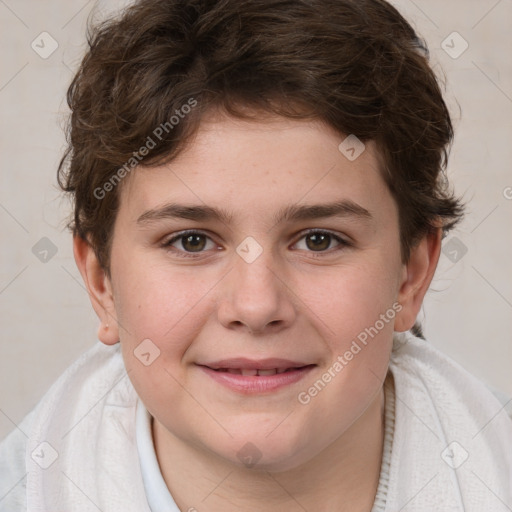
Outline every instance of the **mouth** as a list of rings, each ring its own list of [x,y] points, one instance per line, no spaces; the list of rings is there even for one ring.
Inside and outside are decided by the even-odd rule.
[[[257,361],[244,359],[232,359],[213,363],[197,364],[203,371],[216,382],[242,394],[258,394],[271,392],[295,383],[305,377],[316,365],[279,359],[270,359]]]
[[[219,369],[213,369],[214,371],[221,372],[225,372],[231,374],[236,374],[246,376],[266,376],[280,374],[284,373],[298,369],[299,368],[288,368],[284,369],[280,368],[266,369],[255,369],[225,368]]]

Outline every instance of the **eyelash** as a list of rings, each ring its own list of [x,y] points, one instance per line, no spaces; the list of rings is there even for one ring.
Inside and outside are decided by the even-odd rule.
[[[179,257],[188,258],[198,258],[206,251],[189,252],[172,247],[172,244],[185,237],[191,235],[201,235],[213,241],[209,235],[201,231],[195,230],[187,230],[180,232],[162,243],[163,248],[171,250],[179,255]],[[327,253],[331,253],[332,251],[341,250],[352,246],[351,243],[330,231],[317,229],[311,229],[303,232],[294,244],[295,245],[301,240],[307,236],[313,234],[322,234],[330,236],[334,240],[339,243],[339,247],[322,251],[309,251],[313,257],[320,257]]]

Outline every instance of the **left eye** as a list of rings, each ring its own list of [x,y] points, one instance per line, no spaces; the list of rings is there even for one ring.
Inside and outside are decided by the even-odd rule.
[[[305,250],[316,252],[323,252],[331,248],[331,244],[334,240],[338,246],[349,246],[348,242],[337,236],[331,233],[322,231],[310,231],[303,236],[295,245],[298,246],[303,239],[305,242]],[[297,247],[300,249],[304,249],[304,247]]]

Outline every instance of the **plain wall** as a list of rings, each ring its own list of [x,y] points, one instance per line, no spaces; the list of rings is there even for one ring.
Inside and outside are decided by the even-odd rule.
[[[86,18],[95,4],[101,11],[122,3],[52,0],[6,0],[0,3],[0,68],[1,151],[0,226],[2,242],[0,280],[1,335],[0,380],[0,439],[4,437],[31,409],[65,368],[96,342],[97,322],[73,259],[71,235],[64,229],[70,206],[56,187],[56,171],[65,143],[62,127],[67,111],[65,92],[84,50]],[[511,42],[512,2],[505,0],[394,0],[395,4],[428,42],[435,70],[447,80],[447,98],[454,118],[456,136],[447,173],[457,191],[469,202],[465,221],[443,241],[445,246],[434,281],[425,301],[422,315],[427,338],[483,381],[512,396],[512,286],[511,271],[512,251],[511,225],[512,197],[512,79]],[[49,57],[43,58],[30,47],[33,40],[41,52],[51,50],[51,40],[40,33],[47,31],[59,46]],[[453,58],[466,44],[457,36],[449,36],[456,30],[469,45],[464,54]],[[442,48],[446,39],[452,57]]]

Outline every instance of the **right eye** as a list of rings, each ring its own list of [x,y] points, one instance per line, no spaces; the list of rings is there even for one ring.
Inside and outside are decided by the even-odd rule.
[[[213,249],[216,245],[210,237],[199,231],[188,230],[175,235],[165,241],[162,246],[165,248],[171,248],[173,252],[177,252],[180,257],[195,257],[194,254],[200,254],[209,249]]]

